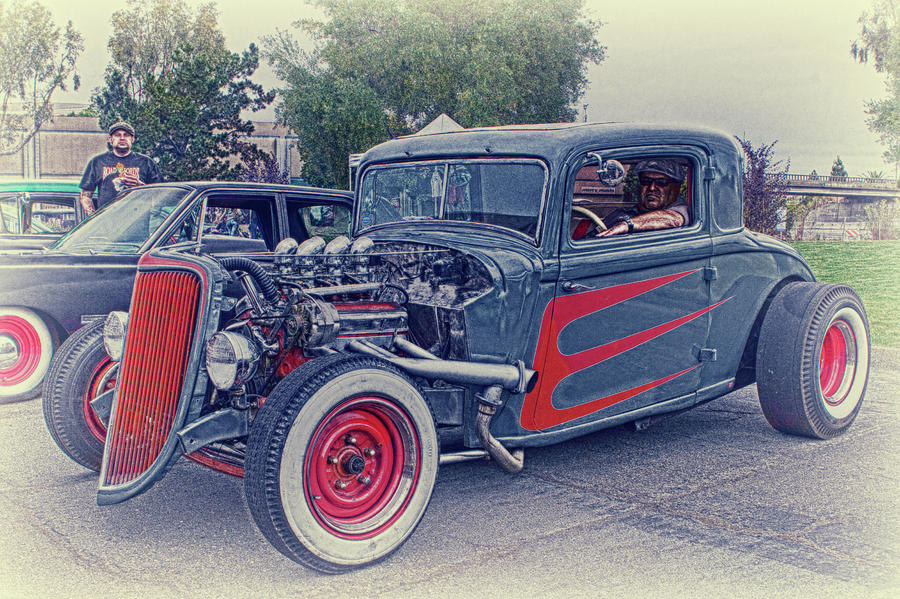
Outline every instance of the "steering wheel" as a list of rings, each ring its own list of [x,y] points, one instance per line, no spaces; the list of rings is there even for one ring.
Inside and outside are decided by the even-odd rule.
[[[590,210],[586,208],[579,206],[572,206],[572,212],[586,217],[594,223],[601,232],[607,230],[607,227],[601,218],[597,214]]]

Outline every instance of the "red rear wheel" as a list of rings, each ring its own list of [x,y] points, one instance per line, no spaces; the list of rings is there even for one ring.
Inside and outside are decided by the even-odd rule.
[[[761,406],[767,419],[773,427],[787,433],[820,438],[830,438],[845,431],[856,417],[865,393],[870,360],[869,332],[864,307],[855,292],[847,286],[812,283],[792,283],[784,287],[772,301],[761,328],[757,359],[757,383]]]

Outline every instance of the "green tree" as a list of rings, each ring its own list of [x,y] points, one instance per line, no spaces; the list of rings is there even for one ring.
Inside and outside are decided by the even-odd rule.
[[[884,172],[879,170],[868,170],[863,176],[870,179],[878,180],[885,179]]]
[[[65,90],[70,79],[75,90],[80,84],[75,67],[76,59],[83,49],[83,39],[69,20],[63,33],[55,26],[51,12],[36,1],[16,0],[10,3],[0,2],[0,156],[18,152],[52,116],[51,97],[57,89]]]
[[[236,179],[242,176],[241,165],[235,160],[248,161],[265,158],[264,153],[245,140],[253,130],[252,122],[241,118],[242,110],[261,110],[274,100],[274,92],[267,93],[250,79],[259,64],[259,51],[253,43],[242,55],[227,51],[223,34],[219,32],[212,7],[207,5],[187,31],[205,33],[200,46],[184,42],[172,49],[165,43],[169,34],[151,28],[150,34],[140,27],[127,28],[117,25],[110,43],[112,61],[107,69],[104,85],[94,93],[91,101],[101,114],[100,123],[103,128],[118,120],[128,120],[136,129],[135,149],[156,158],[165,177],[176,180],[199,179]],[[156,18],[165,23],[174,22],[188,12],[184,0],[155,0],[146,5],[131,2],[128,14],[131,19],[142,20]],[[149,43],[145,38],[159,32],[159,43]],[[125,23],[128,19],[116,12],[113,23]]]
[[[831,177],[847,177],[848,173],[840,157],[841,156],[837,156],[832,166],[831,171]]]
[[[176,64],[176,52],[184,41],[189,41],[193,54],[215,53],[225,46],[225,37],[218,28],[215,4],[211,2],[194,8],[190,7],[182,0],[127,0],[127,8],[113,12],[111,19],[113,33],[107,44],[111,59],[106,72],[117,71],[122,74],[128,95],[138,102],[143,102],[148,77],[158,79],[170,73]]]
[[[873,240],[888,240],[897,239],[898,235],[897,223],[900,218],[900,208],[896,199],[883,199],[879,202],[870,204],[864,207],[867,218],[867,224],[872,234]]]
[[[775,235],[777,226],[781,220],[787,206],[786,188],[790,161],[774,160],[774,147],[778,140],[755,148],[750,141],[737,138],[745,153],[745,165],[742,179],[744,222],[746,227],[754,231]]]
[[[314,51],[304,53],[289,34],[282,31],[263,39],[267,57],[286,84],[278,116],[299,136],[305,176],[315,184],[346,185],[347,153],[364,151],[374,143],[417,130],[444,112],[466,127],[521,123],[573,121],[577,114],[575,105],[585,92],[587,65],[604,60],[605,48],[594,38],[600,24],[584,19],[581,0],[487,0],[477,3],[459,0],[315,0],[326,14],[326,21],[302,20],[295,24],[317,43]],[[333,143],[335,137],[345,141],[341,147]]]
[[[900,21],[898,21],[897,8],[893,0],[875,0],[871,10],[863,12],[859,18],[860,30],[858,38],[851,43],[851,56],[861,63],[871,63],[876,71],[885,75],[888,95],[884,98],[867,102],[865,110],[868,115],[867,124],[870,130],[878,134],[881,142],[886,148],[884,155],[885,161],[900,167]]]

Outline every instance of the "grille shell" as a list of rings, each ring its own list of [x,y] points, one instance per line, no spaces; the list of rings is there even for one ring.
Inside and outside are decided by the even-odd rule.
[[[175,432],[183,426],[191,410],[196,387],[206,389],[205,373],[198,366],[210,312],[216,303],[211,301],[208,282],[217,270],[202,257],[178,256],[182,261],[147,254],[140,261],[132,298],[125,349],[108,430],[98,493],[98,504],[118,503],[142,492],[163,475],[176,456],[178,444]]]

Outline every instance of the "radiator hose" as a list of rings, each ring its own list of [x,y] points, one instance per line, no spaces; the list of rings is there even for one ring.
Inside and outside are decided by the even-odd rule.
[[[248,258],[241,256],[232,256],[220,258],[220,263],[222,267],[230,271],[240,270],[245,272],[252,276],[257,285],[264,295],[269,301],[274,302],[278,300],[280,296],[277,287],[268,273],[256,262]]]

